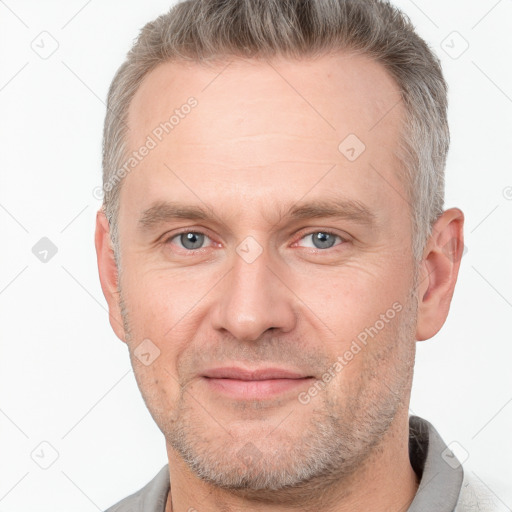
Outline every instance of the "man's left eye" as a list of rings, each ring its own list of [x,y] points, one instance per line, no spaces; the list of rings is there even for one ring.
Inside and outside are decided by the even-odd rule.
[[[334,246],[337,238],[338,239],[343,242],[343,240],[340,236],[333,233],[328,232],[324,231],[317,231],[308,234],[301,238],[301,240],[310,240],[310,245],[306,245],[306,247],[318,249],[328,249]]]

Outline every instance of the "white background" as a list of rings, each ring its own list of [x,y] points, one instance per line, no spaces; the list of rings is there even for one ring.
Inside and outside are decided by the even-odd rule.
[[[143,486],[166,462],[163,437],[144,406],[131,371],[126,348],[111,331],[98,277],[93,240],[95,213],[101,204],[91,193],[101,182],[101,136],[108,85],[142,25],[170,8],[169,0],[134,1],[110,0],[26,1],[0,0],[0,142],[0,212],[2,243],[0,274],[1,355],[0,364],[0,511],[92,512],[103,509]],[[395,1],[411,18],[418,31],[441,57],[449,89],[452,144],[447,167],[446,207],[458,206],[466,213],[466,250],[449,318],[441,332],[431,340],[419,343],[411,411],[431,421],[457,455],[469,454],[466,464],[496,495],[502,510],[512,510],[512,376],[512,338],[510,332],[512,316],[512,128],[512,0]],[[59,250],[46,264],[35,257],[31,248],[43,237],[48,237]],[[46,49],[58,43],[57,51],[44,60],[32,49],[44,36]],[[46,470],[37,464],[50,464],[54,449],[59,458]],[[470,47],[456,58],[465,45],[463,37]]]

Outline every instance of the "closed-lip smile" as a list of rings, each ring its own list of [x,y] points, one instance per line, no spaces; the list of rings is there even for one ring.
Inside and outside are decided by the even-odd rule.
[[[219,367],[206,370],[202,375],[208,386],[212,391],[226,395],[232,398],[241,399],[253,399],[261,400],[274,397],[293,390],[300,386],[304,386],[305,382],[309,382],[313,377],[297,371],[274,367],[269,367],[254,369],[248,369],[232,366],[227,367]]]

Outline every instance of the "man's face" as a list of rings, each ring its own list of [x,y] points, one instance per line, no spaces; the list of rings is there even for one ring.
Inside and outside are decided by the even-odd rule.
[[[157,143],[124,179],[120,198],[119,226],[122,273],[120,283],[126,337],[137,381],[149,409],[166,438],[169,454],[179,455],[203,479],[228,488],[275,489],[330,475],[348,474],[361,464],[385,433],[399,410],[407,409],[415,347],[414,332],[416,305],[412,298],[413,272],[410,213],[396,155],[403,112],[398,89],[383,67],[362,56],[337,55],[310,61],[236,61],[213,68],[167,62],[147,75],[130,106],[128,148],[135,152],[151,138]],[[157,129],[177,108],[179,121],[167,132]],[[193,96],[198,105],[179,110]],[[190,209],[203,210],[204,216],[190,213]]]

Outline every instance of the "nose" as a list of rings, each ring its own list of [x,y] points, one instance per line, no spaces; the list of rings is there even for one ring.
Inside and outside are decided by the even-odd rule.
[[[213,327],[220,331],[226,331],[240,341],[256,341],[268,330],[274,329],[275,333],[292,331],[296,322],[296,314],[293,306],[294,294],[285,284],[285,270],[272,263],[265,251],[250,263],[236,253],[234,257],[234,265],[217,290],[217,299],[213,307],[212,318]]]

